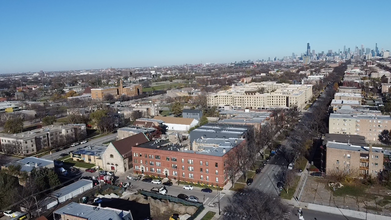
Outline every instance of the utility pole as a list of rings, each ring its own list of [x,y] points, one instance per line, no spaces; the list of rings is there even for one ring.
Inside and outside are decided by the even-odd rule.
[[[220,198],[220,191],[218,191],[218,205],[219,215],[221,215],[220,204],[221,203]]]

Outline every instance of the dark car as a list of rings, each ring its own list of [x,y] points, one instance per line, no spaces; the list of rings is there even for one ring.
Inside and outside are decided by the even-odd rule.
[[[257,169],[256,170],[256,174],[257,174],[261,173],[261,169],[259,168]]]
[[[79,179],[93,180],[93,178],[89,176],[84,176]]]
[[[188,196],[184,194],[179,194],[177,197],[181,199],[187,200],[188,198]]]
[[[168,182],[164,182],[163,185],[168,186],[172,186],[174,184],[170,181],[166,181]]]
[[[278,182],[277,184],[277,188],[278,187],[281,192],[282,190],[284,186],[285,185],[281,182]]]
[[[212,189],[208,188],[204,188],[200,190],[203,192],[210,193],[212,193]]]
[[[141,180],[144,182],[152,182],[153,179],[151,178],[145,178]]]
[[[322,176],[322,172],[314,172],[309,175],[313,176],[317,176],[321,177]]]
[[[253,182],[253,179],[252,178],[248,178],[250,179],[247,179],[246,183],[249,187]]]
[[[62,157],[64,157],[70,155],[66,153],[63,153],[59,155]]]

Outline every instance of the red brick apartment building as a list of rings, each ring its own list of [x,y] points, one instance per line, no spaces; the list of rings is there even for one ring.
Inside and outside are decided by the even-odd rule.
[[[243,146],[245,145],[245,140],[236,141],[229,146],[212,147],[211,143],[206,147],[193,148],[194,150],[185,149],[185,148],[178,145],[171,144],[167,141],[152,141],[136,146],[132,147],[133,155],[133,169],[136,174],[144,174],[170,178],[182,181],[186,181],[190,182],[223,187],[228,181],[228,175],[225,174],[224,163],[228,155],[233,148]]]

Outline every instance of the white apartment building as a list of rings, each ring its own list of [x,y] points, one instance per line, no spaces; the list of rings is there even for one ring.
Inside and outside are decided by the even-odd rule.
[[[362,97],[363,98],[361,94],[351,93],[335,93],[334,98],[336,100],[347,100],[358,101],[361,105],[362,101]]]
[[[207,100],[208,106],[222,106],[227,105],[239,108],[266,109],[269,108],[287,108],[296,106],[300,109],[303,109],[312,97],[312,85],[301,85],[281,84],[274,82],[262,82],[260,83],[252,83],[239,86],[232,86],[231,90],[222,91],[208,95]],[[265,93],[259,93],[262,89]]]
[[[338,134],[359,135],[364,136],[367,142],[375,143],[379,142],[378,139],[378,135],[384,130],[391,130],[391,117],[385,115],[363,114],[340,114],[334,113],[330,114],[329,123],[329,134]]]

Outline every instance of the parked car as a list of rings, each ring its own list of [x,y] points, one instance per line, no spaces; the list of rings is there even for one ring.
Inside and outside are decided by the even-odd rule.
[[[199,201],[197,197],[190,195],[192,196],[189,196],[187,200],[193,202],[198,202]]]
[[[104,170],[100,171],[99,170],[99,175],[106,175],[106,171],[102,171]]]
[[[277,184],[277,188],[278,187],[280,191],[282,191],[284,184],[282,182],[278,182]]]
[[[130,186],[131,184],[128,182],[125,183],[124,184],[123,182],[122,187],[126,188]]]
[[[128,180],[132,180],[133,179],[132,176],[128,176],[126,177]]]
[[[314,172],[309,175],[313,176],[322,176],[322,172]]]
[[[106,172],[106,175],[113,176],[114,176],[114,172],[108,171],[110,172]]]
[[[249,187],[253,182],[253,179],[252,178],[248,178],[250,179],[247,179],[246,183]]]
[[[190,190],[194,189],[192,188],[194,187],[190,185],[187,185],[183,186],[183,189]]]
[[[170,181],[167,181],[163,183],[163,185],[167,186],[171,186],[174,184]]]
[[[208,188],[204,188],[200,190],[203,192],[210,193],[212,193],[212,189]]]
[[[92,180],[94,179],[90,176],[84,176],[79,179],[82,179]]]
[[[74,147],[80,144],[76,142],[72,144],[71,143],[71,147]]]
[[[87,140],[84,140],[80,142],[80,144],[84,144],[88,142]]]
[[[292,170],[293,168],[293,164],[291,162],[288,166],[288,170]]]
[[[11,215],[15,212],[11,210],[6,210],[8,211],[4,211],[3,214],[8,217],[12,217],[14,215]]]
[[[161,184],[162,183],[161,180],[157,179],[153,179],[151,182],[151,183],[156,184]]]
[[[93,173],[96,172],[96,169],[92,168],[88,169],[84,170],[87,172]]]
[[[144,182],[152,182],[153,179],[151,178],[145,178],[141,180]]]
[[[187,200],[188,196],[184,194],[179,194],[177,197],[181,199]]]
[[[256,170],[256,174],[257,174],[261,173],[261,169],[259,168],[257,169]]]

